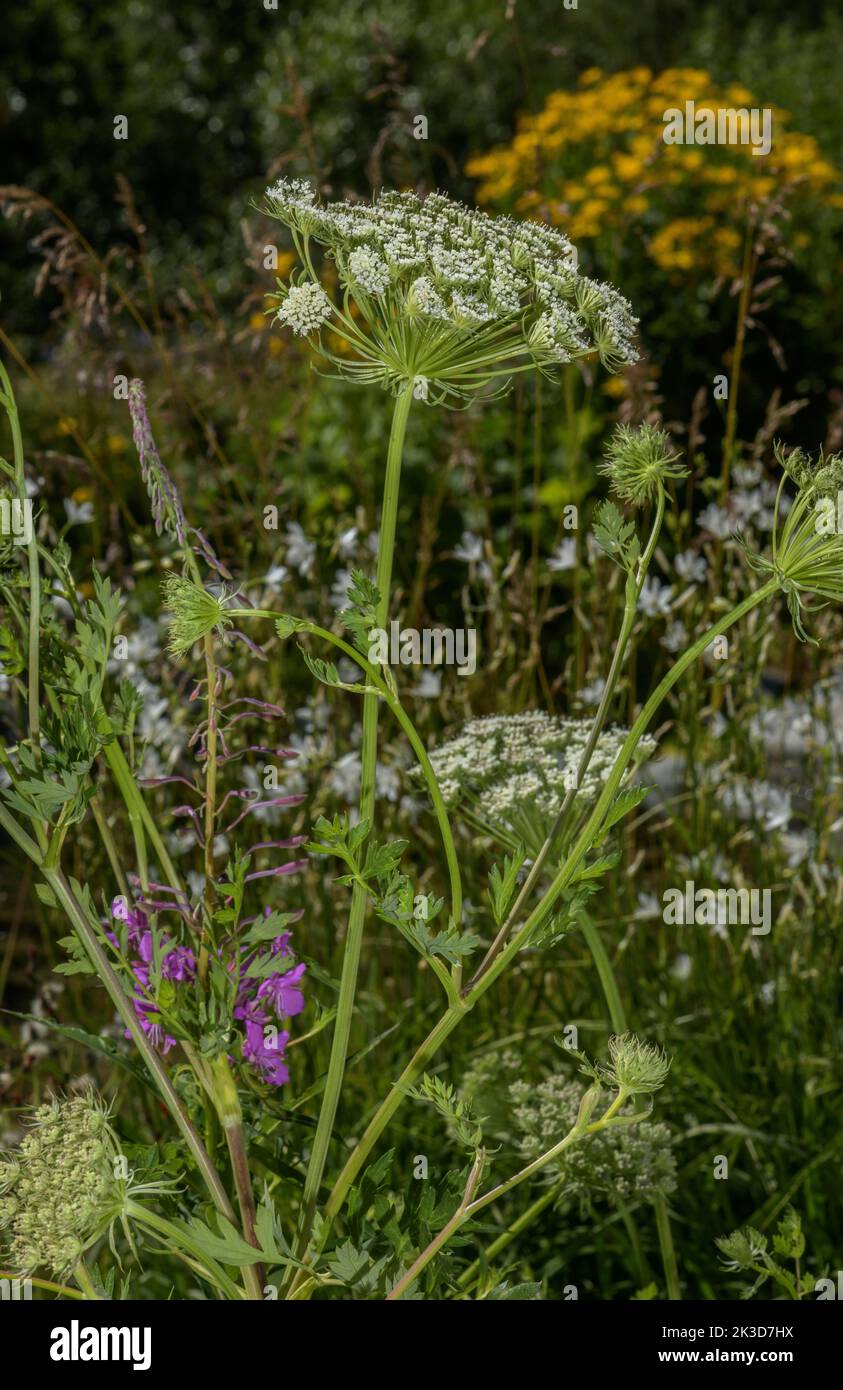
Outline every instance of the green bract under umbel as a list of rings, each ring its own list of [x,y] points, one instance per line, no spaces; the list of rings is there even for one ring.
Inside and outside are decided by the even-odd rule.
[[[638,507],[653,500],[669,480],[681,480],[688,475],[689,470],[678,462],[679,455],[672,450],[667,433],[649,423],[634,427],[623,425],[617,426],[605,450],[605,459],[598,467],[599,472],[610,478],[613,489],[622,500]]]
[[[843,603],[843,455],[820,455],[815,464],[800,448],[788,454],[777,444],[776,457],[783,470],[775,507],[771,556],[755,553],[742,541],[749,562],[756,570],[769,573],[775,578],[786,597],[794,628],[800,640],[814,642],[803,625],[802,614],[817,611],[828,603]],[[784,483],[788,477],[797,485],[796,498],[786,512],[782,503]],[[826,601],[818,604],[807,602],[806,594]]]
[[[513,373],[536,369],[547,373],[560,365],[594,354],[612,372],[638,359],[633,340],[637,324],[627,300],[614,288],[579,275],[574,247],[562,233],[537,222],[491,217],[439,194],[383,193],[371,203],[318,203],[313,189],[304,181],[282,179],[267,191],[266,212],[288,225],[303,267],[298,278],[271,297],[279,321],[308,338],[340,373],[396,391],[411,382],[417,398],[433,402],[463,400],[491,388],[504,389]],[[312,260],[312,242],[319,243],[335,263],[341,294],[332,302],[322,286]],[[331,351],[319,334],[325,325],[343,341],[343,356]]]

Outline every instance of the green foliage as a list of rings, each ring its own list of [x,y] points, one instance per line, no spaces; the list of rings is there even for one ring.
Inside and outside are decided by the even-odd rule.
[[[724,1258],[724,1268],[731,1272],[745,1271],[755,1273],[757,1277],[754,1283],[742,1287],[741,1298],[752,1298],[770,1279],[791,1299],[798,1299],[812,1292],[817,1282],[813,1275],[800,1272],[800,1263],[805,1253],[806,1244],[799,1215],[795,1208],[788,1205],[779,1221],[772,1242],[773,1252],[785,1260],[794,1262],[796,1269],[793,1274],[776,1261],[769,1252],[767,1236],[750,1225],[735,1230],[729,1236],[719,1237],[716,1243]]]
[[[458,1095],[453,1085],[434,1075],[424,1074],[416,1087],[407,1087],[407,1093],[417,1100],[430,1104],[447,1123],[452,1134],[460,1145],[472,1153],[481,1148],[483,1141],[483,1119],[473,1116],[471,1101]]]
[[[340,613],[340,620],[352,635],[354,644],[363,655],[367,655],[371,644],[369,634],[377,625],[377,609],[380,602],[380,594],[375,584],[360,570],[352,570],[351,577],[352,581],[347,591],[349,606]]]
[[[607,555],[629,572],[633,569],[640,555],[640,544],[633,521],[625,521],[615,503],[608,499],[599,503],[595,510],[592,528],[594,538]]]

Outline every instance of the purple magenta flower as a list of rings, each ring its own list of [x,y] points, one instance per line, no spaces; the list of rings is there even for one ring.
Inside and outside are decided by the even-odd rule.
[[[300,963],[284,973],[273,974],[262,981],[257,992],[257,999],[269,1000],[279,1018],[296,1015],[303,1010],[305,1002],[299,983],[306,970],[306,964]]]
[[[270,1022],[269,1017],[253,1002],[235,1009],[235,1016],[244,1022],[243,1057],[259,1070],[263,1079],[273,1085],[280,1086],[289,1082],[289,1072],[284,1059],[285,1050],[290,1034],[286,1031],[278,1032]]]
[[[117,898],[112,905],[112,917],[127,924],[128,945],[137,951],[139,958],[130,960],[129,965],[139,989],[131,998],[139,1024],[154,1047],[165,1055],[178,1041],[165,1031],[154,1002],[149,997],[150,964],[154,955],[152,934],[146,924],[146,917],[141,908],[129,908],[123,899]],[[195,978],[196,964],[194,953],[187,947],[175,946],[162,957],[162,977],[181,983],[188,982]],[[119,948],[119,940],[113,932],[107,932],[114,947]],[[162,933],[162,945],[169,944],[169,938]],[[127,1029],[125,1036],[130,1039],[131,1035]]]
[[[182,946],[175,946],[164,957],[162,964],[162,974],[164,978],[181,983],[190,982],[195,978],[196,970],[196,959],[193,952],[190,948]]]

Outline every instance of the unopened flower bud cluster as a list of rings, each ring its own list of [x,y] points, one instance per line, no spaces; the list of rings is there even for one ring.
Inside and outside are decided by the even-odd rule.
[[[643,1120],[634,1125],[606,1129],[590,1136],[587,1141],[564,1151],[549,1171],[550,1182],[565,1176],[567,1196],[582,1198],[600,1193],[622,1198],[651,1197],[657,1193],[668,1194],[676,1187],[676,1163],[672,1152],[670,1132],[665,1124]],[[552,1148],[571,1128],[576,1120],[583,1091],[582,1085],[563,1074],[553,1074],[534,1085],[518,1080],[508,1090],[516,1147],[524,1160],[531,1161]]]
[[[15,1151],[0,1156],[0,1238],[8,1251],[8,1261],[16,1272],[27,1273],[40,1268],[59,1275],[75,1264],[102,1229],[102,1220],[118,1187],[114,1164],[118,1149],[104,1109],[90,1092],[68,1099],[51,1099],[33,1112],[31,1129]]]

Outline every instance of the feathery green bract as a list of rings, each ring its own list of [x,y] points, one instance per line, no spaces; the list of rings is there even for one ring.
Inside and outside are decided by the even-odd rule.
[[[221,633],[232,621],[226,614],[222,601],[197,584],[182,575],[169,573],[163,582],[164,607],[173,613],[168,638],[168,648],[172,654],[178,657],[186,654],[195,643],[216,630]]]

